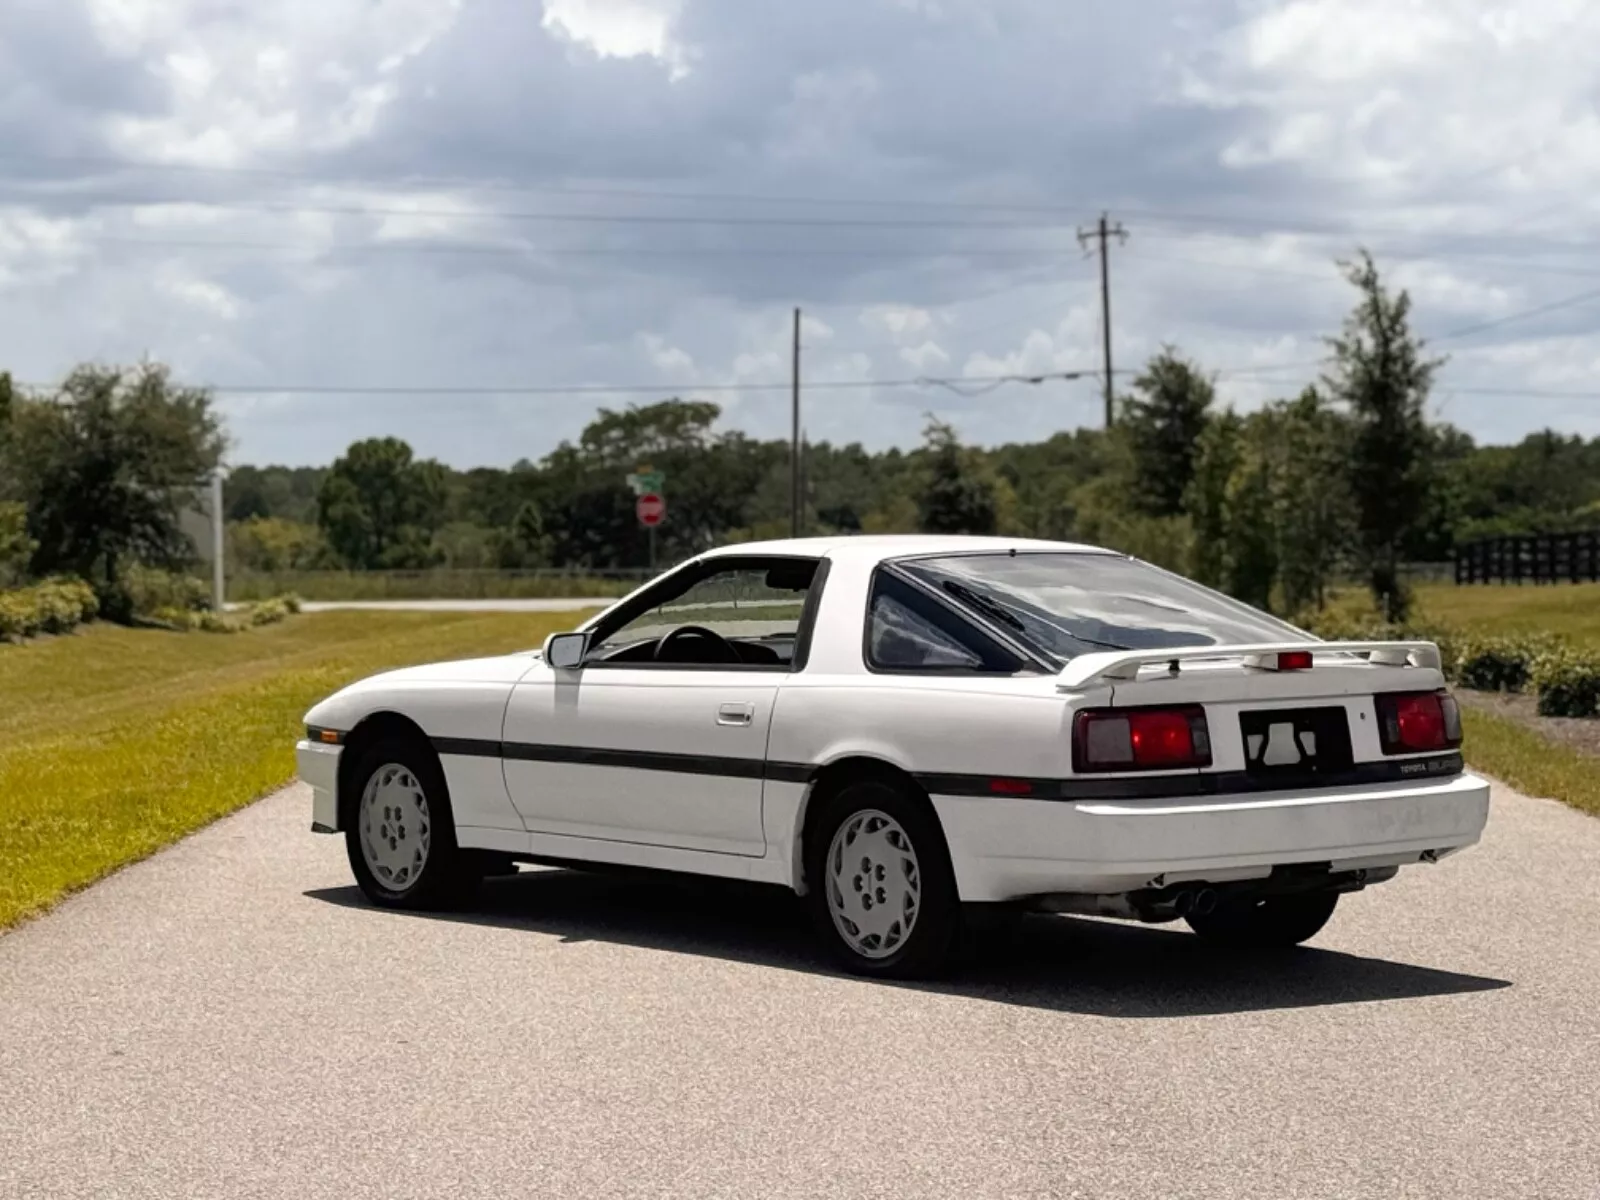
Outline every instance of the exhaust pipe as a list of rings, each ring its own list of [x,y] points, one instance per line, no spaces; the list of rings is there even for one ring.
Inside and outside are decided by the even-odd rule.
[[[1196,902],[1196,896],[1194,892],[1187,890],[1181,890],[1172,899],[1172,910],[1180,917],[1187,916],[1193,909]]]
[[[1215,910],[1217,903],[1217,895],[1214,889],[1208,888],[1202,888],[1195,894],[1190,911],[1195,915],[1204,916],[1209,914]]]

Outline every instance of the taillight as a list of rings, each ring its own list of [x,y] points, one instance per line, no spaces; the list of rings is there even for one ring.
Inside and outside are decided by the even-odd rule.
[[[1098,772],[1190,768],[1210,766],[1211,750],[1204,709],[1198,706],[1129,709],[1090,709],[1077,713],[1074,723],[1074,769],[1078,772]]]
[[[1453,749],[1461,746],[1462,734],[1459,706],[1447,690],[1419,693],[1381,693],[1375,697],[1379,723],[1380,744],[1385,754],[1412,753]]]

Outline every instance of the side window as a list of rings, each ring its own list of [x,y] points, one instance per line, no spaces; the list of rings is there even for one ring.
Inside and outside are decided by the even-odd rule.
[[[976,670],[982,667],[982,657],[961,645],[958,641],[912,611],[894,597],[881,592],[874,597],[871,616],[870,650],[872,665],[887,669],[961,668]]]
[[[622,624],[603,633],[590,652],[591,661],[667,665],[732,665],[782,667],[792,663],[806,602],[817,573],[816,560],[742,561],[664,590]]]
[[[867,615],[866,655],[869,668],[890,673],[1014,673],[1025,666],[1023,661],[962,619],[960,615],[881,570],[875,575]]]

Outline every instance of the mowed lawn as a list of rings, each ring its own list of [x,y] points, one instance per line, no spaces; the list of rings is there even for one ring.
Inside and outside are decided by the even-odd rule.
[[[582,615],[336,612],[295,616],[284,623],[233,635],[177,633],[93,625],[72,636],[0,647],[0,929],[282,785],[294,777],[294,747],[305,711],[324,695],[361,676],[398,666],[539,647],[549,632],[575,626]]]
[[[1458,586],[1435,584],[1417,588],[1418,610],[1422,618],[1480,634],[1493,635],[1554,634],[1600,652],[1600,584]],[[1560,799],[1581,810],[1600,816],[1600,765],[1594,757],[1540,735],[1535,729],[1495,714],[1470,709],[1464,712],[1466,753],[1472,765],[1529,794]]]
[[[1510,634],[1553,633],[1600,650],[1600,584],[1587,583],[1537,586],[1428,584],[1417,588],[1418,613],[1425,618],[1487,634]]]

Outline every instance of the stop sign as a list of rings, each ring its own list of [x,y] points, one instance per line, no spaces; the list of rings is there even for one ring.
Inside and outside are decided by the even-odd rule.
[[[637,517],[641,524],[648,527],[653,527],[661,523],[665,514],[665,501],[658,493],[647,493],[638,497],[636,501],[636,511]]]

